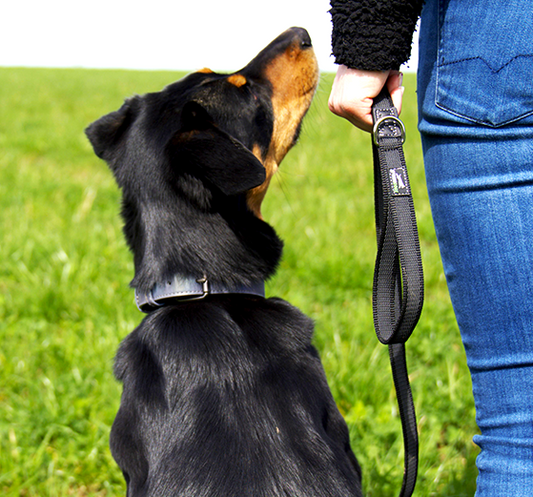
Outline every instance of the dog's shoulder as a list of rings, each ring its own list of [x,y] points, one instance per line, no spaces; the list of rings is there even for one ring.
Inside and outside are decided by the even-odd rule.
[[[203,362],[209,356],[221,357],[227,352],[229,356],[235,355],[244,356],[260,349],[265,355],[296,357],[300,354],[315,353],[311,345],[314,328],[314,322],[294,306],[279,298],[264,299],[245,296],[236,297],[221,297],[199,303],[190,302],[161,309],[148,315],[136,329],[125,338],[120,347],[116,357],[115,374],[119,379],[123,379],[128,363],[149,365],[155,362],[159,363],[168,361],[189,363],[194,356]]]
[[[281,383],[291,377],[307,377],[310,381],[325,387],[325,377],[318,354],[311,342],[314,328],[313,321],[296,308],[281,299],[273,298],[268,299],[229,296],[196,303],[192,302],[163,308],[148,315],[139,326],[122,341],[115,359],[115,376],[124,383],[125,397],[132,396],[151,405],[163,405],[169,397],[180,397],[200,383],[227,381],[234,385],[248,385],[262,383],[268,371],[275,371],[277,376],[272,380]]]
[[[297,308],[280,298],[273,298],[257,300],[257,305],[248,307],[240,306],[238,300],[228,300],[226,308],[233,321],[250,335],[258,340],[265,341],[260,345],[277,348],[291,354],[296,353],[300,350],[307,350],[311,342],[314,331],[314,322]]]

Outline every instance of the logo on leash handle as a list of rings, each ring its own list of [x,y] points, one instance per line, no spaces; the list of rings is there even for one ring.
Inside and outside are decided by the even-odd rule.
[[[410,191],[407,177],[407,173],[403,167],[393,168],[389,169],[390,189],[391,195],[395,196],[410,195]]]

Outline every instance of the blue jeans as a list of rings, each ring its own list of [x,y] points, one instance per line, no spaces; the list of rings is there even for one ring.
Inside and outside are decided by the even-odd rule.
[[[533,7],[531,0],[428,0],[422,15],[418,80],[419,118],[430,201],[449,290],[466,352],[472,379],[477,421],[481,434],[473,438],[482,450],[476,462],[479,470],[476,497],[530,497],[533,491]]]

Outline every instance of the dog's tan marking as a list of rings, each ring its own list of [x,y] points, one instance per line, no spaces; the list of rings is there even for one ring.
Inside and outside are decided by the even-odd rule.
[[[264,166],[266,171],[266,179],[261,185],[247,192],[247,203],[249,208],[258,218],[262,219],[261,209],[261,205],[270,183],[270,181],[277,169],[277,164],[267,158],[265,160],[262,155],[260,147],[258,145],[254,145],[252,152]]]
[[[227,81],[235,86],[239,88],[247,83],[247,79],[241,74],[233,74],[227,78]]]
[[[266,179],[264,183],[248,192],[247,201],[249,207],[260,219],[262,217],[260,208],[272,177],[277,171],[282,160],[294,143],[294,138],[296,131],[309,107],[318,83],[319,75],[318,66],[314,52],[311,48],[302,49],[296,40],[287,50],[271,61],[266,69],[266,75],[272,86],[272,101],[274,117],[274,127],[271,142],[264,161],[260,156],[258,148],[253,150],[254,154],[259,158],[266,168]]]
[[[273,135],[269,152],[275,161],[279,164],[293,144],[294,133],[308,108],[313,97],[318,81],[318,67],[314,53],[312,49],[300,50],[298,43],[294,43],[280,56],[273,60],[267,69],[267,76],[273,87],[272,101],[275,121]],[[291,71],[286,69],[290,64],[295,68]]]
[[[198,73],[209,74],[213,73],[214,72],[210,69],[206,67],[204,68],[203,68],[197,71]]]

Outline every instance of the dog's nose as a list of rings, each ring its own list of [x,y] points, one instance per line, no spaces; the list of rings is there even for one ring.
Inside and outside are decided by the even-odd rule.
[[[306,29],[298,27],[294,27],[290,29],[293,31],[294,35],[295,38],[299,38],[300,42],[302,48],[308,48],[312,47],[312,42],[309,34]]]

